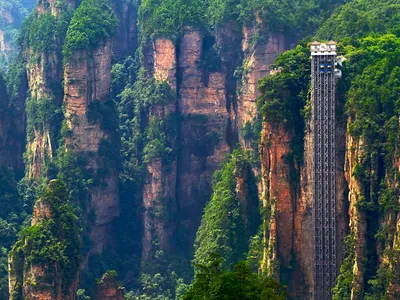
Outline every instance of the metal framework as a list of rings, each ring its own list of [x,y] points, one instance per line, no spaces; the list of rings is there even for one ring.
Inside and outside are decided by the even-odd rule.
[[[314,242],[314,300],[328,300],[332,299],[332,288],[334,287],[337,274],[336,245],[336,184],[335,180],[336,160],[335,98],[336,80],[335,72],[336,54],[336,43],[332,42],[325,44],[315,42],[311,44],[312,64],[312,110],[314,141],[313,156],[314,154],[313,169],[313,206]]]

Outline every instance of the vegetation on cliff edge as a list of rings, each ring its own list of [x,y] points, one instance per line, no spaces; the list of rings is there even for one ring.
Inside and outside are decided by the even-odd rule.
[[[66,58],[70,58],[74,50],[92,49],[98,46],[101,42],[105,42],[110,37],[114,34],[117,27],[118,22],[108,0],[83,0],[80,6],[75,11],[67,32],[63,53]]]
[[[50,211],[45,212],[51,214],[40,218],[36,224],[26,227],[19,233],[19,239],[13,247],[10,253],[10,257],[14,260],[13,269],[17,277],[17,289],[22,287],[22,281],[18,286],[18,280],[23,277],[22,272],[31,266],[38,265],[47,266],[49,272],[56,272],[49,277],[44,276],[42,279],[47,280],[60,280],[63,289],[68,289],[70,285],[76,278],[80,263],[81,255],[81,247],[80,230],[77,217],[73,208],[68,202],[67,197],[67,192],[65,184],[59,179],[50,183],[38,200],[43,202],[49,206]],[[26,279],[24,283],[34,287],[38,284],[46,284],[50,282],[28,282]],[[17,294],[21,294],[21,292],[13,291]]]
[[[250,238],[256,234],[261,220],[259,212],[260,208],[260,204],[257,193],[256,179],[252,170],[250,154],[239,149],[230,156],[222,166],[214,175],[212,188],[213,194],[205,209],[201,224],[196,235],[194,262],[196,264],[205,264],[212,253],[217,253],[224,258],[222,266],[225,269],[231,269],[235,263],[245,258],[249,248]],[[244,182],[241,185],[244,190],[238,191],[237,188],[240,181]],[[243,193],[243,195],[238,195],[238,192]]]

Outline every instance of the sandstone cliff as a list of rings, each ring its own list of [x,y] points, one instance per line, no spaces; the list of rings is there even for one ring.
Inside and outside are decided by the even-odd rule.
[[[7,59],[7,55],[8,53],[11,49],[11,47],[5,37],[5,33],[4,30],[0,30],[0,50],[1,56],[3,56],[5,60]]]
[[[57,137],[61,125],[60,116],[56,109],[61,109],[63,98],[63,92],[61,84],[63,79],[63,68],[62,47],[65,36],[65,32],[60,33],[53,31],[53,36],[43,37],[39,36],[40,39],[46,39],[53,41],[53,45],[45,45],[45,49],[36,49],[35,43],[39,42],[33,37],[26,38],[27,49],[24,49],[25,58],[27,62],[27,71],[29,88],[30,92],[27,107],[28,123],[33,123],[32,128],[28,131],[27,144],[26,177],[37,179],[41,174],[43,168],[47,163],[53,159],[58,144]],[[68,10],[73,9],[75,5],[75,0],[71,0],[65,1],[65,5],[58,5],[56,0],[44,0],[38,2],[33,18],[40,22],[49,15],[55,20],[52,26],[56,26],[57,21],[63,22],[63,14],[66,14]],[[34,108],[41,105],[46,105],[50,111],[43,120],[36,122],[32,119],[37,118]]]
[[[119,214],[118,165],[118,145],[116,113],[114,105],[110,98],[110,87],[112,59],[120,59],[135,52],[137,45],[137,34],[136,30],[137,8],[135,2],[110,1],[113,5],[114,13],[120,19],[116,37],[104,40],[95,47],[84,50],[77,50],[65,59],[62,52],[65,42],[66,31],[75,7],[81,4],[81,1],[69,0],[58,1],[50,0],[38,1],[37,8],[28,22],[34,22],[28,26],[50,26],[45,36],[40,32],[30,32],[25,35],[23,54],[27,63],[26,68],[29,86],[29,95],[26,101],[27,109],[28,127],[25,176],[30,179],[40,180],[44,177],[56,175],[46,173],[48,166],[55,166],[62,172],[79,168],[86,178],[68,178],[74,180],[82,180],[78,184],[85,184],[71,201],[82,208],[83,237],[88,237],[90,244],[80,264],[81,269],[87,269],[89,257],[114,248],[114,242],[112,230],[112,223]],[[30,277],[44,274],[39,265],[32,268],[20,281],[20,285],[29,285]],[[42,38],[48,39],[48,43],[43,48],[38,40]],[[59,274],[53,274],[56,280],[60,280]],[[60,154],[56,161],[55,154]],[[73,164],[79,159],[78,165]],[[75,186],[71,189],[79,189]]]
[[[241,70],[241,89],[239,92],[240,98],[238,104],[238,126],[241,131],[247,122],[252,124],[258,116],[257,109],[257,99],[260,95],[258,88],[258,84],[259,80],[266,76],[269,76],[271,72],[271,66],[275,61],[279,54],[289,49],[289,38],[282,34],[273,33],[262,31],[258,28],[249,27],[244,27],[243,31],[242,50],[244,54],[243,64]],[[243,146],[246,143],[241,135],[241,142]]]
[[[249,45],[256,32],[246,29],[242,39],[242,33],[232,24],[228,24],[211,35],[207,35],[197,29],[186,27],[180,40],[176,43],[166,39],[156,39],[150,47],[143,47],[145,64],[151,71],[155,79],[160,82],[167,82],[176,96],[175,102],[162,109],[155,107],[147,113],[149,119],[153,116],[165,119],[166,114],[176,111],[180,116],[177,135],[177,141],[179,145],[177,157],[166,164],[160,157],[148,162],[143,194],[144,215],[142,249],[142,255],[145,260],[148,256],[151,241],[158,241],[162,250],[172,253],[171,245],[175,245],[176,229],[178,225],[180,234],[184,234],[184,246],[190,249],[202,215],[202,211],[211,194],[211,178],[226,154],[236,147],[238,136],[245,122],[254,121],[257,116],[256,100],[259,95],[257,88],[258,80],[269,75],[270,69],[276,58],[288,46],[283,35],[273,35],[268,39]],[[242,88],[237,94],[237,75],[235,71],[242,60],[243,54],[246,71],[242,77]],[[167,212],[167,218],[154,217],[154,210],[157,206]],[[243,52],[239,51],[239,44],[243,44]],[[233,41],[237,47],[228,46]]]
[[[362,141],[354,140],[351,136],[347,136],[346,169],[346,177],[349,187],[349,201],[350,205],[349,210],[351,231],[354,236],[355,246],[354,253],[355,257],[354,261],[353,272],[354,276],[352,284],[352,299],[360,299],[364,293],[365,286],[364,285],[364,267],[363,258],[365,257],[366,247],[366,217],[365,213],[356,208],[356,204],[361,196],[361,192],[362,188],[357,180],[353,176],[355,166],[358,162],[358,158],[362,156]]]
[[[119,215],[118,175],[114,165],[109,165],[116,157],[106,157],[109,147],[115,147],[115,133],[112,128],[107,128],[105,122],[108,117],[112,118],[112,112],[104,109],[109,103],[110,78],[112,47],[111,41],[102,42],[96,49],[81,50],[76,51],[66,63],[64,73],[64,79],[65,85],[64,89],[65,117],[70,133],[65,139],[66,151],[86,158],[85,169],[91,172],[95,182],[88,192],[86,202],[85,220],[92,243],[91,253],[102,253],[108,246],[113,244],[110,229],[111,223],[115,217]],[[89,220],[89,215],[95,215],[94,220]]]
[[[230,113],[227,108],[226,85],[225,76],[219,71],[206,73],[198,66],[203,57],[203,44],[204,38],[200,31],[189,28],[186,28],[179,45],[180,54],[178,60],[178,75],[180,79],[178,83],[178,108],[182,118],[180,125],[180,149],[178,165],[177,200],[179,211],[179,218],[181,225],[188,235],[188,247],[193,244],[195,233],[200,223],[202,209],[211,194],[211,177],[226,153],[230,151],[228,139]]]
[[[381,266],[387,267],[387,268],[392,275],[389,282],[388,287],[388,294],[391,300],[395,299],[400,297],[400,263],[399,259],[400,255],[400,214],[398,211],[394,211],[387,214],[385,218],[386,224],[388,224],[390,228],[388,232],[388,241],[385,246],[385,250],[390,250],[385,252],[384,251],[385,255],[380,259]],[[388,175],[386,179],[388,186],[393,189],[399,191],[399,180],[398,175],[400,171],[400,160],[398,157],[393,159],[394,171],[394,175]],[[396,154],[400,150],[396,147]],[[396,201],[395,203],[397,204],[400,202]]]
[[[351,299],[363,299],[370,285],[376,283],[367,281],[372,280],[381,284],[380,288],[384,287],[387,289],[379,291],[391,299],[397,299],[400,295],[399,278],[399,257],[400,253],[399,242],[399,213],[397,208],[399,199],[398,173],[399,169],[398,150],[397,146],[391,159],[393,168],[384,170],[381,160],[376,156],[367,157],[365,149],[365,141],[361,138],[354,138],[347,132],[347,144],[345,172],[349,188],[349,203],[350,229],[354,245],[352,252],[353,257],[352,266]],[[371,177],[368,182],[363,182],[360,176],[360,166],[367,164],[367,172]],[[377,205],[381,206],[378,213],[372,204],[368,207],[366,203],[373,203],[376,196],[380,196]],[[377,193],[379,180],[384,189]],[[350,117],[347,124],[350,125],[352,121]],[[371,274],[376,274],[372,279]]]
[[[312,167],[313,161],[313,144],[314,136],[311,119],[306,120],[305,133],[301,133],[302,124],[271,121],[271,117],[266,114],[263,118],[263,129],[261,133],[260,155],[261,165],[261,193],[263,204],[271,213],[270,219],[264,220],[264,257],[262,267],[268,274],[278,276],[288,287],[290,297],[302,299],[313,299],[314,272],[313,267],[313,223],[312,219],[313,199],[312,189],[313,179]],[[345,237],[348,233],[347,200],[348,187],[344,177],[346,140],[346,121],[344,115],[339,115],[336,120],[337,136],[336,177],[336,208],[337,256],[338,270],[343,260],[343,245]],[[292,97],[291,93],[296,89],[295,87],[287,88],[278,95],[288,98]],[[301,157],[296,156],[295,151],[298,151],[299,142],[302,146]],[[341,111],[343,104],[338,100],[337,106]],[[302,141],[296,141],[300,136]]]
[[[204,207],[211,195],[211,179],[226,154],[236,147],[239,140],[244,148],[256,150],[242,138],[243,128],[247,123],[252,124],[258,117],[256,101],[260,95],[257,86],[260,79],[271,74],[271,66],[279,54],[288,48],[289,39],[282,34],[268,32],[259,28],[245,27],[242,32],[233,24],[227,24],[211,33],[191,27],[184,28],[182,36],[176,40],[161,38],[152,40],[142,48],[143,66],[155,83],[167,83],[173,96],[172,102],[154,105],[145,111],[142,126],[146,127],[153,121],[164,122],[174,115],[178,123],[176,135],[171,139],[168,159],[157,156],[144,161],[141,216],[142,222],[141,250],[142,262],[150,258],[153,245],[169,254],[181,251],[189,255]],[[111,106],[109,96],[112,60],[118,60],[134,53],[137,45],[136,5],[134,1],[125,2],[113,1],[114,11],[119,20],[116,35],[93,48],[74,51],[63,67],[61,51],[63,37],[57,37],[55,49],[35,54],[32,49],[27,49],[25,55],[30,58],[27,69],[32,102],[48,99],[58,108],[65,104],[65,152],[85,158],[84,170],[90,174],[91,181],[82,207],[86,229],[91,241],[90,254],[100,254],[113,247],[112,223],[119,214],[119,195],[116,153],[108,150],[117,148],[116,128],[108,128],[107,120],[115,111],[108,110]],[[280,275],[282,280],[287,283],[293,296],[305,297],[312,292],[311,172],[312,133],[308,127],[305,142],[304,165],[286,161],[292,150],[293,130],[264,122],[261,137],[261,170],[255,169],[256,173],[261,173],[260,189],[264,206],[272,208],[271,220],[265,220],[265,249],[263,266],[271,274]],[[61,128],[45,122],[32,129],[32,135],[28,140],[28,154],[27,177],[38,178],[43,167],[53,158],[56,148],[55,134]],[[340,232],[339,239],[343,239],[346,229],[343,197],[346,189],[342,175],[338,175],[338,213]],[[50,14],[57,20],[64,12],[51,0],[39,1],[37,15]],[[238,177],[237,194],[244,212],[248,209],[246,201],[248,192],[245,179]],[[113,285],[105,280],[99,288],[101,295],[117,295]],[[75,4],[73,0],[65,2],[70,9],[74,8]],[[177,249],[177,237],[181,239],[182,249]],[[304,289],[297,289],[300,281]],[[340,156],[338,169],[343,164]],[[83,267],[88,266],[85,258]],[[65,86],[61,90],[62,79]]]
[[[174,222],[176,211],[176,189],[177,169],[176,146],[176,137],[172,137],[171,144],[171,148],[173,152],[172,156],[168,159],[161,157],[152,158],[147,164],[147,175],[145,179],[143,190],[143,205],[144,207],[143,218],[142,259],[147,260],[153,252],[152,245],[156,240],[159,245],[159,249],[171,253],[174,240],[175,226]],[[158,82],[163,82],[169,85],[173,99],[168,103],[164,105],[156,105],[150,108],[147,114],[149,120],[164,120],[165,122],[176,114],[176,69],[177,65],[176,60],[176,48],[173,42],[167,39],[158,39],[152,45],[153,49],[152,58],[154,62],[153,77]]]
[[[76,227],[76,217],[72,212],[72,208],[66,204],[66,193],[65,186],[53,179],[42,198],[37,201],[34,208],[31,226],[24,230],[21,234],[20,240],[15,244],[9,256],[9,282],[10,300],[26,299],[49,300],[71,300],[76,299],[76,293],[78,285],[78,271],[80,246],[79,241],[79,232]]]
[[[114,59],[117,60],[124,59],[126,56],[131,55],[133,56],[138,46],[138,38],[137,17],[138,9],[136,1],[112,1],[114,11],[119,21],[119,25],[117,29],[117,32],[114,37],[113,48],[114,55]]]
[[[177,43],[167,39],[160,38],[153,41],[149,46],[144,48],[145,64],[155,80],[157,84],[168,83],[172,97],[168,103],[152,105],[146,112],[146,121],[151,128],[153,122],[171,123],[165,129],[172,126],[173,134],[166,132],[170,154],[155,157],[145,162],[146,172],[143,189],[143,213],[142,260],[152,259],[156,249],[163,250],[166,255],[183,254],[192,247],[205,203],[211,195],[211,177],[226,153],[230,151],[227,134],[229,130],[230,122],[225,74],[221,72],[210,72],[204,69],[204,48],[210,47],[201,31],[186,27],[183,38]],[[177,248],[178,239],[183,247]]]

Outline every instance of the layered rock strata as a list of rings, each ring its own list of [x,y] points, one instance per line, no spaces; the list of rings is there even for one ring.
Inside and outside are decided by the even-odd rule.
[[[61,85],[63,78],[63,68],[62,47],[64,40],[64,36],[54,36],[54,43],[51,48],[49,44],[45,46],[50,48],[39,52],[34,51],[33,47],[24,50],[27,63],[27,74],[30,93],[28,96],[33,104],[30,106],[40,105],[41,102],[48,101],[47,105],[54,105],[53,115],[42,122],[39,127],[34,127],[32,133],[28,134],[27,145],[27,154],[26,177],[36,179],[40,176],[43,168],[47,163],[53,159],[57,145],[57,137],[60,124],[56,124],[52,121],[57,118],[56,108],[61,108],[63,97],[63,90]],[[75,8],[75,0],[69,0],[65,2],[66,6],[59,6],[57,1],[51,0],[44,0],[38,2],[35,13],[35,18],[39,19],[48,13],[58,22],[68,10]],[[33,115],[31,118],[38,117]]]
[[[111,223],[119,214],[118,174],[114,166],[104,171],[106,164],[105,158],[101,154],[100,147],[110,145],[114,146],[114,132],[102,128],[101,122],[106,118],[111,116],[98,115],[99,119],[89,120],[88,116],[92,113],[97,114],[96,108],[106,104],[109,100],[109,89],[110,91],[112,45],[111,41],[106,41],[94,49],[76,51],[66,63],[64,74],[65,86],[64,90],[65,116],[70,133],[65,139],[66,151],[85,157],[87,160],[85,168],[91,171],[98,184],[94,184],[89,190],[86,201],[86,214],[96,216],[88,226],[90,238],[92,242],[91,253],[101,253],[112,243]],[[86,218],[87,223],[89,218]]]

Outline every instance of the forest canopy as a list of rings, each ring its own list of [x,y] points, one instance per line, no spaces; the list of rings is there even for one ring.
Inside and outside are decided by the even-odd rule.
[[[227,22],[231,22],[237,26],[245,26],[264,27],[273,32],[283,32],[295,35],[306,35],[314,31],[323,19],[327,17],[332,9],[342,3],[346,2],[346,0],[333,1],[329,0],[322,1],[314,0],[207,0],[179,0],[175,1],[169,0],[143,0],[140,9],[140,21],[142,28],[142,33],[153,38],[162,37],[177,39],[181,34],[185,26],[191,26],[200,29],[215,29]]]

